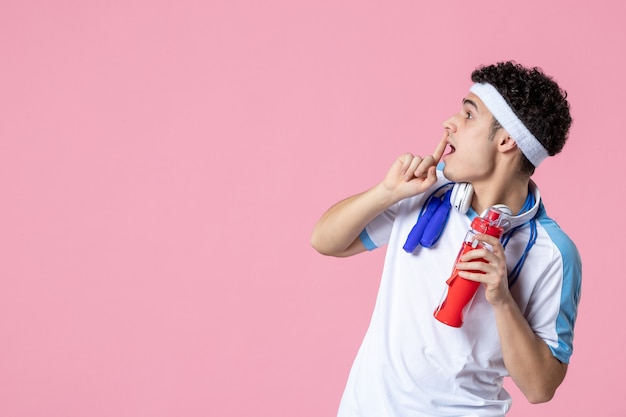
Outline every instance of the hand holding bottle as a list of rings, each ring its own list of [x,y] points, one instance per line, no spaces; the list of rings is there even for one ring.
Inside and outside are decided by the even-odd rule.
[[[485,240],[476,238],[480,235],[485,235],[492,238],[499,246],[499,239],[504,231],[502,211],[492,206],[484,217],[476,217],[472,222],[471,228],[468,232],[457,257],[451,276],[446,282],[448,286],[447,290],[444,294],[443,300],[433,314],[437,320],[454,327],[460,327],[463,323],[463,319],[480,284],[481,280],[471,280],[478,275],[482,275],[486,272],[480,271],[483,267],[480,263],[489,264],[489,261],[478,256],[483,255],[490,258],[492,247]],[[459,262],[469,259],[475,270],[463,269],[470,266]],[[466,255],[471,252],[476,252],[471,255]]]

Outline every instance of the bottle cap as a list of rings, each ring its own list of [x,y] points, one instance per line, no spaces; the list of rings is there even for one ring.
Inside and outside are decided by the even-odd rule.
[[[503,232],[503,228],[498,225],[501,213],[497,210],[493,215],[491,209],[488,214],[484,217],[475,217],[471,224],[472,229],[473,229],[479,233],[485,234],[499,238],[500,238]]]
[[[498,209],[493,207],[488,210],[486,217],[486,219],[491,223],[498,223],[496,222],[500,219],[502,212]]]

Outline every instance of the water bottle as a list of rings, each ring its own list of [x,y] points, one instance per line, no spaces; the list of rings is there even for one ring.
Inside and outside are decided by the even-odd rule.
[[[461,256],[474,249],[482,247],[492,250],[491,246],[474,238],[478,234],[485,234],[500,238],[503,232],[506,221],[503,215],[508,210],[495,207],[491,207],[483,217],[476,217],[471,224],[471,228],[467,233],[460,251],[454,263],[455,266],[450,277],[446,282],[448,286],[442,297],[442,301],[436,309],[434,313],[434,317],[441,322],[454,327],[461,327],[465,314],[469,308],[480,283],[475,281],[468,280],[458,276],[456,265],[459,261]],[[486,262],[483,258],[478,261]]]

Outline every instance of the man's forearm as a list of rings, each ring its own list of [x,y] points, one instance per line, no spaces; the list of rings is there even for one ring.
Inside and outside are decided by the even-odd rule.
[[[539,403],[549,401],[565,377],[567,366],[556,359],[546,343],[536,335],[512,298],[509,301],[494,307],[505,365],[515,383],[531,403]]]
[[[315,226],[311,239],[312,246],[320,253],[333,256],[346,256],[354,254],[349,250],[367,224],[386,209],[396,202],[388,191],[382,185],[378,184],[371,189],[343,200],[331,207],[320,219]]]

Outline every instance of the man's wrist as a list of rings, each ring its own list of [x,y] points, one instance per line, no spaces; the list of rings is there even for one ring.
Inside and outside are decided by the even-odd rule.
[[[521,314],[519,307],[514,299],[509,292],[505,297],[491,304],[496,315],[496,316],[507,317],[512,317]]]

